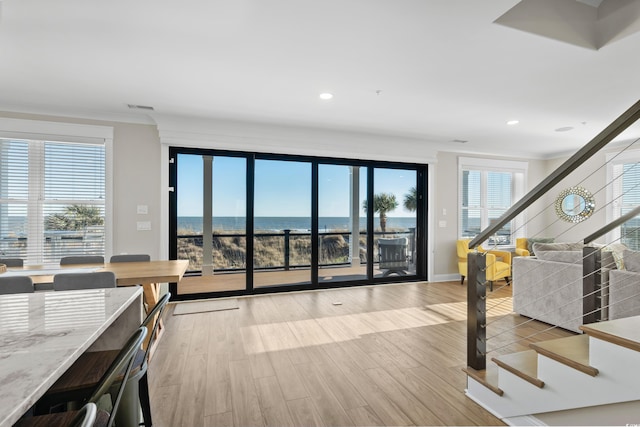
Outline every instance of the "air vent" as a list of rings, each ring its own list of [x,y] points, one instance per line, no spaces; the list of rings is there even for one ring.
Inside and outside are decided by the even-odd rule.
[[[468,140],[457,139],[453,139],[452,142],[461,143],[463,144],[468,142]]]
[[[127,104],[129,109],[137,109],[141,110],[154,111],[154,107],[150,106],[140,105],[131,104]]]

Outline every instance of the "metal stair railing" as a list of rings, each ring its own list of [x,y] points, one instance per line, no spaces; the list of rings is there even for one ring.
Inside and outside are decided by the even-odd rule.
[[[487,343],[486,274],[487,267],[485,254],[476,250],[485,241],[522,212],[609,143],[640,118],[640,100],[633,105],[529,192],[469,243],[469,249],[475,249],[468,253],[467,274],[468,281],[467,304],[467,365],[476,370],[486,370]],[[584,318],[591,320],[595,318],[596,296],[596,291],[599,287],[599,276],[592,272],[600,270],[597,254],[585,251],[585,256],[588,260],[582,264],[591,268],[591,273],[585,274],[585,280],[583,284],[583,295],[589,299],[583,314]],[[593,233],[589,238],[597,233]]]

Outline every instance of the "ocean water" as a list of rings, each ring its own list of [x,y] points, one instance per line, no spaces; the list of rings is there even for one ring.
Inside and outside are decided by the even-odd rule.
[[[307,217],[255,217],[255,231],[279,231],[287,229],[298,231],[309,231],[311,227],[311,218]],[[246,225],[245,218],[233,217],[213,217],[212,224],[214,230],[223,231],[244,231]],[[349,217],[319,217],[319,227],[320,231],[345,230],[349,229]],[[178,228],[179,232],[184,231],[195,233],[202,233],[202,217],[178,217]],[[411,227],[415,227],[416,222],[415,218],[398,217],[387,217],[387,230],[400,229],[405,230]],[[366,218],[360,217],[360,230],[366,229]],[[374,218],[374,227],[379,228],[379,218]]]

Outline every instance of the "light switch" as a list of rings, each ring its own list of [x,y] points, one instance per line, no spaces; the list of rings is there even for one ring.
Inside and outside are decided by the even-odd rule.
[[[445,220],[440,220],[439,223],[439,227],[442,228],[446,228],[447,224],[447,221]]]
[[[445,216],[447,215],[447,211],[446,208],[443,208],[442,211],[442,215]]]
[[[137,214],[148,214],[148,205],[137,205]]]
[[[151,222],[149,221],[138,221],[137,224],[137,230],[140,231],[147,231],[151,230]]]

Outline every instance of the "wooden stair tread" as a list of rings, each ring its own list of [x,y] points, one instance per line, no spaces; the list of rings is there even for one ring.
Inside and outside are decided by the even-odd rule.
[[[580,329],[590,336],[628,348],[635,351],[640,351],[640,316],[633,316],[626,318],[618,319],[602,322],[584,325],[580,326]]]
[[[598,370],[589,365],[589,336],[585,335],[574,336],[562,338],[536,343],[530,344],[530,347],[538,353],[592,376],[598,375]]]
[[[500,396],[501,396],[505,393],[498,386],[498,368],[494,365],[489,365],[486,370],[478,371],[473,368],[469,367],[463,368],[463,370],[466,374],[482,384],[490,390]]]
[[[544,382],[537,377],[538,369],[538,354],[534,349],[521,352],[498,356],[491,359],[500,367],[540,388],[544,387]]]

